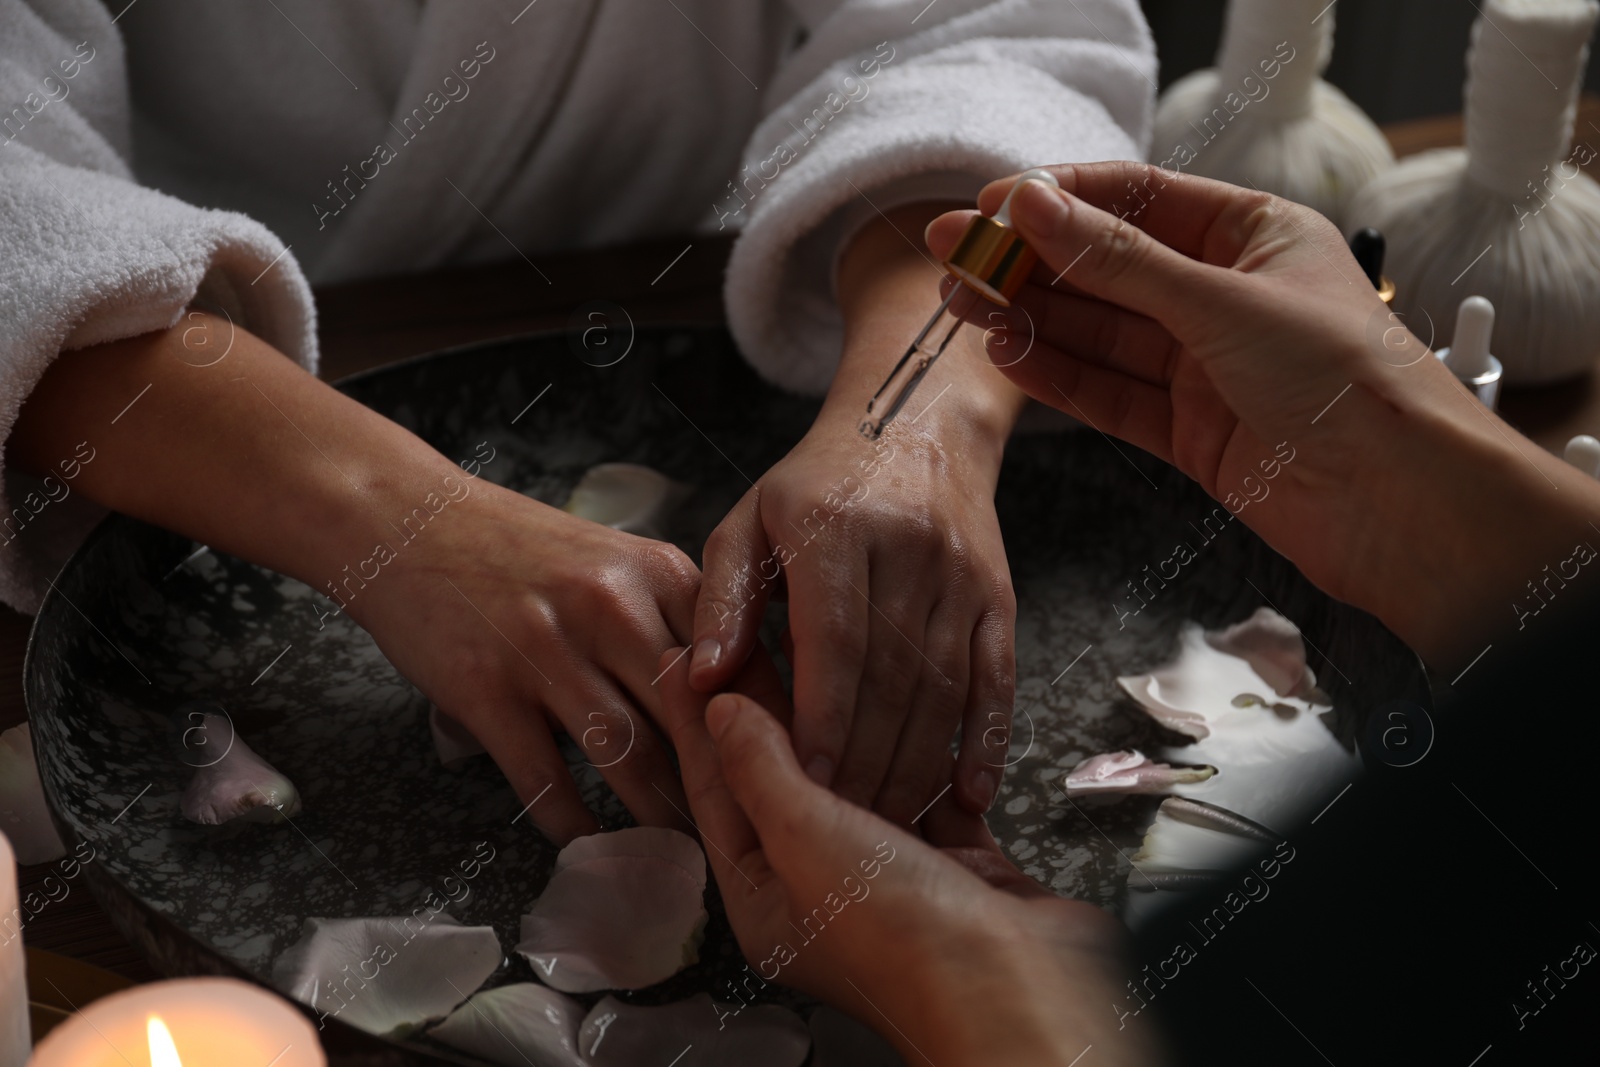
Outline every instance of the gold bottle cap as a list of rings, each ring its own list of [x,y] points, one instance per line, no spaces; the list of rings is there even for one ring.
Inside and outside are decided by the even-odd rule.
[[[958,279],[997,304],[1007,308],[1036,263],[1038,257],[1017,232],[988,217],[979,215],[972,220],[945,265]]]
[[[970,223],[945,265],[953,275],[994,303],[1008,308],[1039,258],[1010,224],[1012,200],[1026,181],[1035,180],[1059,188],[1059,182],[1049,170],[1037,168],[1023,173],[1013,185],[1000,208],[993,217],[977,216]]]
[[[1378,289],[1379,297],[1387,304],[1392,304],[1395,298],[1397,291],[1395,284],[1387,275],[1381,277]]]

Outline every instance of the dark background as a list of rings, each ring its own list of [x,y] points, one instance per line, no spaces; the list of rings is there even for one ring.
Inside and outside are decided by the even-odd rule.
[[[1377,124],[1459,112],[1469,28],[1478,15],[1479,0],[1339,0],[1336,10],[1335,50],[1326,78],[1350,96]],[[1163,89],[1181,75],[1212,64],[1220,36],[1226,0],[1143,0],[1142,6],[1153,29],[1161,61],[1160,84]],[[1592,52],[1586,81],[1588,90],[1600,92],[1600,56]]]

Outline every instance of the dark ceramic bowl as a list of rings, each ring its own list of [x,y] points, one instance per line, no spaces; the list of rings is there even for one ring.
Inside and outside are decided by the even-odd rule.
[[[319,627],[318,598],[304,585],[128,518],[110,517],[75,554],[39,613],[26,662],[26,693],[44,786],[65,840],[95,847],[84,877],[117,924],[165,974],[228,973],[263,981],[306,917],[408,914],[485,840],[496,852],[453,913],[465,924],[493,924],[510,952],[521,915],[545,883],[555,851],[522,819],[516,797],[486,758],[450,773],[434,758],[423,700],[346,618]],[[1129,864],[1121,849],[1137,845],[1158,798],[1133,798],[1071,809],[1044,783],[1089,754],[1159,740],[1143,717],[1129,714],[1114,677],[1149,669],[1170,656],[1183,618],[1220,626],[1271,602],[1305,631],[1314,668],[1340,710],[1340,735],[1353,740],[1367,711],[1396,698],[1430,704],[1418,660],[1372,618],[1326,598],[1236,521],[1205,542],[1196,531],[1217,504],[1162,464],[1092,432],[1018,438],[1008,455],[998,503],[1018,597],[1018,719],[1011,765],[990,821],[1017,863],[1060,893],[1119,907]],[[720,329],[641,328],[597,360],[580,335],[552,334],[500,341],[414,360],[346,380],[339,388],[460,460],[495,449],[480,476],[559,505],[586,468],[605,461],[642,462],[697,488],[667,534],[694,557],[720,517],[807,429],[816,407],[760,384]],[[170,713],[195,698],[221,703],[249,744],[298,784],[305,808],[291,823],[220,840],[177,813],[189,772],[169,736]],[[392,1043],[331,1021],[324,1036],[335,1063],[473,1063],[421,1039]],[[742,964],[716,906],[701,963],[636,999],[670,1000],[715,987]],[[1171,557],[1179,539],[1201,547],[1198,556],[1134,617],[1126,585]],[[585,795],[612,827],[626,817],[592,769],[584,769]],[[490,982],[528,980],[525,964],[513,959]]]

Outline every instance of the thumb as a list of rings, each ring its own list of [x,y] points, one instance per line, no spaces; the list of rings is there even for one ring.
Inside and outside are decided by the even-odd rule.
[[[764,708],[740,694],[728,693],[715,697],[707,707],[705,724],[713,739],[726,784],[755,829],[772,864],[782,872],[782,858],[793,855],[795,843],[810,841],[809,851],[814,852],[818,842],[830,838],[830,808],[844,803],[802,773],[789,737],[777,720]]]
[[[747,493],[712,533],[704,548],[702,581],[696,607],[689,682],[699,692],[711,692],[723,687],[738,673],[758,641],[759,628],[770,594],[770,587],[781,578],[761,521],[759,489]]]
[[[1162,323],[1172,332],[1215,306],[1218,286],[1214,268],[1196,261],[1158,241],[1131,222],[1093,206],[1067,192],[1036,180],[1025,181],[1012,200],[1012,221],[1041,259],[1081,291]]]

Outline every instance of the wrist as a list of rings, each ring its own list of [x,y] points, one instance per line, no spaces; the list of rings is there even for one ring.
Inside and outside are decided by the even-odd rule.
[[[916,243],[928,223],[953,204],[919,203],[897,208],[860,230],[840,258],[838,289],[845,334],[840,368],[824,406],[823,419],[853,428],[859,425],[868,399],[940,305],[942,275]],[[947,448],[952,443],[997,469],[1003,447],[1028,401],[1024,393],[991,364],[983,342],[983,327],[969,323],[961,326],[948,347],[889,430],[913,425]]]
[[[323,607],[344,612],[364,628],[395,597],[404,597],[418,574],[431,569],[427,560],[444,548],[448,533],[474,505],[484,487],[467,472],[411,434],[398,429],[387,449],[370,448],[342,463],[337,485],[327,486],[336,499],[320,514],[307,514],[299,577],[330,602]]]
[[[952,1064],[985,1065],[1000,1062],[1028,1065],[1067,1065],[1092,1043],[1103,1048],[1104,1063],[1148,1063],[1143,1045],[1135,1046],[1128,1034],[1119,1042],[1111,1042],[1115,980],[1108,957],[1062,943],[1063,939],[1043,935],[1033,922],[993,919],[969,926],[939,950],[958,966],[938,969],[947,977],[940,988],[922,995],[922,1033],[916,1037],[917,1046],[945,1049]],[[917,1058],[915,1050],[902,1049],[908,1064]],[[976,1003],[985,1006],[981,1013],[971,1010]]]
[[[1600,546],[1600,534],[1590,522],[1600,521],[1600,485],[1543,450],[1457,390],[1434,398],[1426,409],[1402,410],[1403,427],[1389,451],[1398,462],[1387,478],[1388,491],[1372,515],[1398,517],[1396,525],[1369,523],[1374,535],[1358,554],[1372,562],[1362,566],[1365,578],[1350,600],[1372,612],[1434,667],[1449,672],[1464,667],[1499,636],[1523,627],[1519,603],[1536,613],[1543,603],[1531,587],[1571,555],[1580,542]]]
[[[884,433],[884,444],[920,450],[932,445],[950,462],[952,476],[975,474],[992,489],[997,477],[1007,443],[1024,407],[1024,398],[956,373],[939,373],[974,355],[953,345]],[[865,414],[867,402],[878,382],[844,381],[842,375],[835,382],[814,424],[816,433],[857,435]],[[870,366],[882,362],[885,374],[893,359],[866,360],[863,355],[858,362]],[[1000,374],[985,363],[982,368],[999,380]]]

